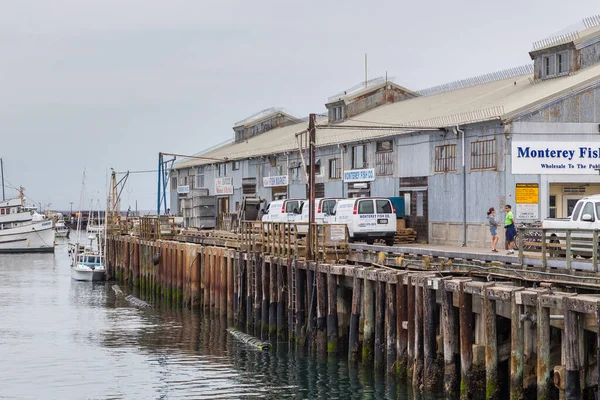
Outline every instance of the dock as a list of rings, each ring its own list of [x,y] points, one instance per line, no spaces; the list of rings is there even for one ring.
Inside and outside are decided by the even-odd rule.
[[[450,397],[470,398],[474,393],[484,393],[487,399],[499,399],[500,385],[507,383],[511,399],[532,398],[580,398],[596,392],[600,375],[600,280],[597,257],[560,259],[559,255],[549,253],[545,243],[508,255],[484,250],[413,244],[391,246],[350,243],[334,235],[334,229],[320,228],[311,243],[300,235],[297,224],[242,223],[240,232],[210,231],[175,231],[171,222],[155,218],[144,222],[137,235],[109,233],[107,251],[107,277],[138,288],[144,298],[197,309],[263,340],[288,341],[320,355],[346,354],[350,363],[358,363],[405,379],[418,391],[444,391]],[[308,247],[315,253],[309,258]]]

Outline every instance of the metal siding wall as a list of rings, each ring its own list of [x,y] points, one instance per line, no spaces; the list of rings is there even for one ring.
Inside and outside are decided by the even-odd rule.
[[[291,184],[293,185],[289,185],[289,198],[297,198],[304,199],[307,197],[307,193],[306,186],[305,184]]]
[[[375,181],[371,182],[371,196],[384,197],[397,197],[399,194],[399,178],[389,177],[379,177]]]
[[[343,195],[343,181],[341,180],[336,180],[334,181],[330,181],[325,183],[325,196],[328,197],[342,197]]]
[[[402,177],[429,176],[432,172],[432,163],[430,162],[432,155],[431,147],[429,142],[432,134],[419,134],[414,136],[406,135],[401,135],[396,137],[395,156],[395,160],[397,165],[395,169],[395,175]]]

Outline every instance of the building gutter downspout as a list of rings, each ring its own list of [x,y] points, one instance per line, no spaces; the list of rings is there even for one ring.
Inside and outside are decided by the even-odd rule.
[[[463,238],[462,247],[467,247],[467,219],[466,214],[467,210],[466,201],[467,203],[466,177],[465,154],[466,149],[465,148],[465,135],[464,131],[460,129],[458,125],[456,125],[456,129],[457,133],[461,135],[461,146],[462,160],[463,190]]]

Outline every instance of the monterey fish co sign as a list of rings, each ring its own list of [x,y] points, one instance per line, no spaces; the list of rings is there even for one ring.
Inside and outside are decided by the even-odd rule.
[[[600,167],[600,142],[526,142],[512,141],[512,174],[598,174]]]

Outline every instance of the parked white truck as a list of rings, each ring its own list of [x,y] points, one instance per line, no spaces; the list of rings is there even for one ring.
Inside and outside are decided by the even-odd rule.
[[[592,240],[592,230],[600,230],[600,195],[592,195],[581,199],[577,202],[571,216],[567,218],[553,218],[545,219],[542,223],[542,228],[548,231],[546,233],[549,242],[555,245],[559,243],[562,245],[566,245],[566,230],[572,230],[571,235],[572,240],[571,245],[571,250],[572,254],[587,257],[591,257]],[[556,250],[563,252],[565,247],[561,246]],[[581,233],[576,231],[581,229]],[[551,254],[554,251],[550,250]]]

